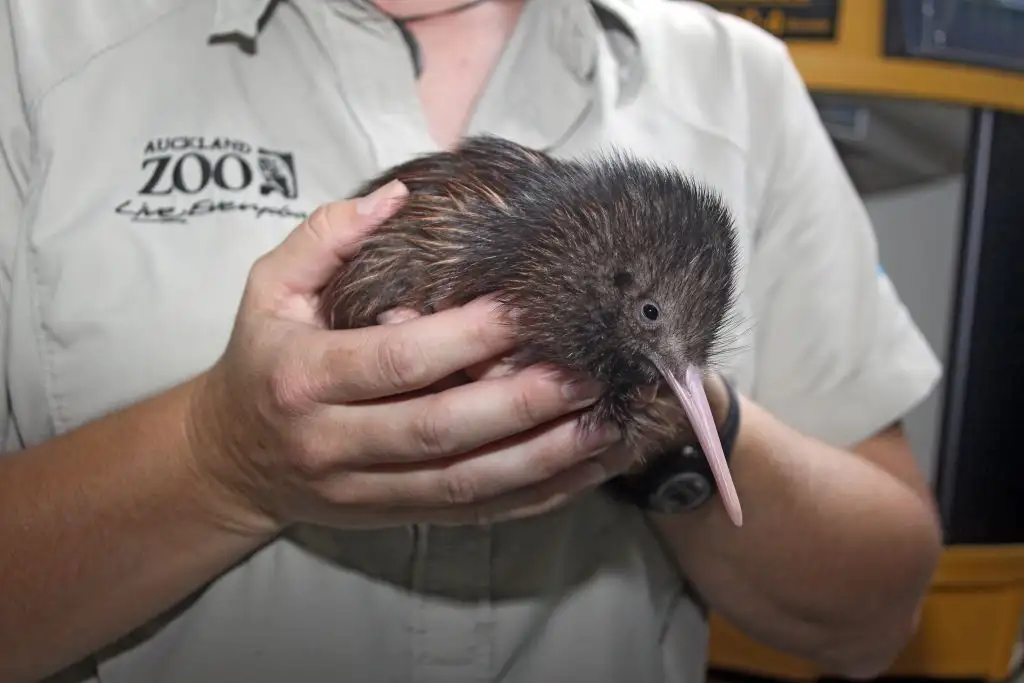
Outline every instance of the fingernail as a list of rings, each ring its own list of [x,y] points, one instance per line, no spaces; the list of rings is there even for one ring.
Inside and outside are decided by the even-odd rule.
[[[588,434],[585,441],[585,447],[595,452],[600,452],[621,441],[621,432],[615,425],[609,424],[605,424]]]
[[[571,379],[563,385],[563,394],[569,400],[575,403],[586,403],[596,400],[604,392],[604,385],[590,378],[582,377],[577,377]]]
[[[400,317],[399,311],[389,310],[378,315],[376,319],[378,324],[383,325],[396,323]]]
[[[610,471],[603,463],[596,459],[587,463],[584,467],[583,479],[584,477],[586,487],[592,487],[600,485],[610,478]]]
[[[382,218],[388,215],[393,208],[394,203],[408,195],[408,188],[400,181],[396,179],[379,188],[370,194],[356,200],[355,209],[359,215],[377,218]]]
[[[418,316],[415,312],[407,309],[392,309],[382,313],[377,316],[377,323],[383,325],[403,323]]]

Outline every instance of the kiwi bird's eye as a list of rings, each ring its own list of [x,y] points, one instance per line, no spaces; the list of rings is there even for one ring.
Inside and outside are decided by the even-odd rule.
[[[660,314],[660,312],[657,306],[651,303],[645,303],[642,307],[641,312],[644,318],[650,321],[656,321]]]

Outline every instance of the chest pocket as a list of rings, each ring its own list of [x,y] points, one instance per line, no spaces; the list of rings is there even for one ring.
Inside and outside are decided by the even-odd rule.
[[[27,268],[17,294],[31,301],[31,318],[19,322],[35,328],[41,378],[55,430],[62,431],[168,387],[207,367],[224,350],[250,266],[256,258],[275,247],[324,198],[300,196],[294,150],[272,144],[261,145],[259,136],[218,137],[214,134],[163,137],[106,127],[94,137],[82,136],[72,123],[43,129],[43,171],[38,177],[25,240]],[[186,115],[176,127],[189,129]]]
[[[24,269],[14,295],[20,299],[18,367],[22,415],[49,414],[50,431],[63,431],[159,391],[203,370],[223,351],[252,262],[278,244],[314,207],[345,195],[369,173],[361,144],[333,90],[323,87],[324,74],[303,43],[297,49],[280,27],[264,36],[258,61],[234,45],[182,45],[183,36],[193,35],[195,18],[185,9],[167,16],[158,29],[95,56],[83,69],[51,91],[37,108],[35,173],[23,248]],[[130,98],[121,91],[123,83],[133,84]],[[312,60],[299,69],[298,58]]]

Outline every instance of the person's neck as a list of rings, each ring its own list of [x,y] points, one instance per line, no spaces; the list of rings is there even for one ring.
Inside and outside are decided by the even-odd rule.
[[[437,17],[408,23],[407,28],[418,43],[423,68],[417,83],[419,95],[433,140],[442,148],[448,147],[458,139],[464,130],[477,100],[515,27],[526,0],[489,0],[459,12],[449,13],[443,11],[464,4],[467,0],[374,0],[379,10],[399,18],[442,12]]]
[[[373,0],[373,4],[377,6],[380,10],[398,19],[409,17],[429,17],[430,15],[451,16],[450,10],[458,10],[461,6],[469,4],[470,0]],[[467,7],[467,13],[476,7]]]

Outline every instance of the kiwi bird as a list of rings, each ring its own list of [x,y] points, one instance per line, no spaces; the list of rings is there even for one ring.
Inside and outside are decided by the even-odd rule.
[[[393,167],[363,185],[353,196],[364,195],[398,178],[410,191],[402,207],[363,240],[357,254],[337,271],[320,293],[320,313],[330,330],[376,325],[378,314],[399,306],[427,314],[490,294],[516,314],[511,318],[517,345],[513,366],[545,363],[590,376],[607,387],[601,397],[580,418],[585,429],[611,421],[622,431],[624,442],[635,454],[637,467],[696,436],[708,461],[726,509],[734,524],[741,525],[742,511],[703,386],[703,375],[725,347],[735,292],[736,241],[733,219],[722,198],[709,187],[678,171],[615,151],[573,160],[561,159],[495,136],[465,137],[455,149],[421,155]],[[654,401],[638,400],[653,393]]]

